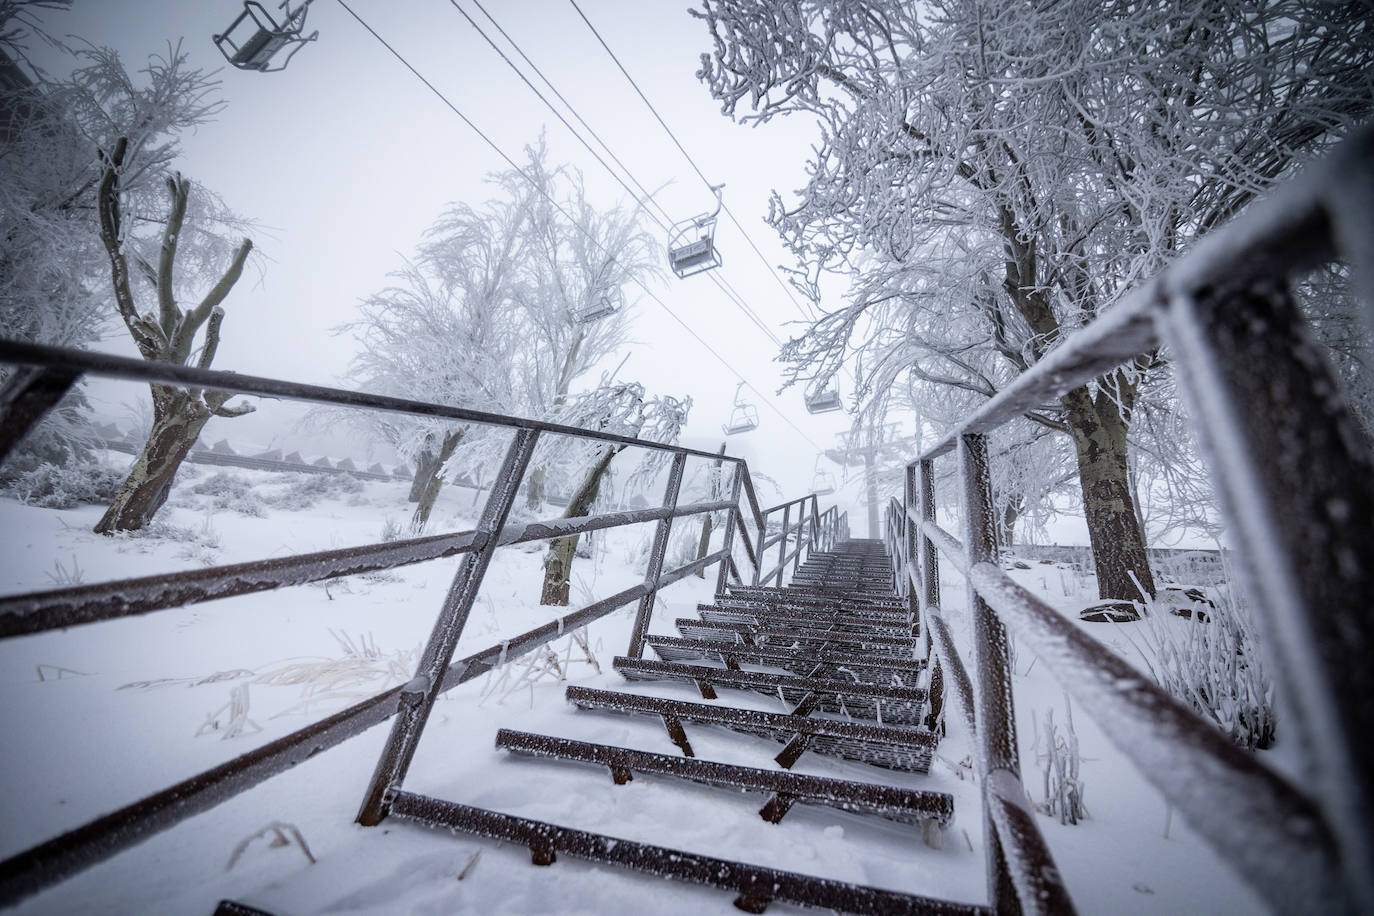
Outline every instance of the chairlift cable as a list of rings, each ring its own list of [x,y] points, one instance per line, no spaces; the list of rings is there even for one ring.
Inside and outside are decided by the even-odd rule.
[[[473,2],[513,48],[549,87],[568,110],[606,151],[644,196],[643,200],[576,129],[528,77],[495,42],[491,37],[456,0],[448,0],[452,5],[492,49],[629,195],[665,232],[670,230],[669,224],[649,211],[645,201],[650,201],[671,223],[671,217],[643,186],[634,175],[585,121],[575,109],[492,16],[477,0]],[[730,284],[713,274],[711,278],[736,308],[740,309],[760,330],[772,344],[780,348],[783,342],[777,335],[747,303],[742,295]]]
[[[714,186],[653,105],[575,0],[569,0],[570,3],[644,103],[701,180],[710,188]],[[808,321],[814,320],[797,299],[793,291],[778,275],[774,266],[770,264],[728,205],[721,203],[726,213],[802,317]]]
[[[336,1],[375,39],[475,133],[504,161],[535,188],[546,200],[604,252],[611,254],[592,234],[578,223],[559,202],[549,195],[498,145],[459,109],[456,105],[353,9],[346,0]],[[635,279],[635,283],[694,339],[756,395],[806,442],[818,450],[822,449],[769,398],[747,379],[642,281]]]

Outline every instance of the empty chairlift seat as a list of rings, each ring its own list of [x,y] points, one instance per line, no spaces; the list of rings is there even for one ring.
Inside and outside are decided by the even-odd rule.
[[[617,296],[607,290],[606,292],[594,292],[589,295],[586,302],[573,310],[572,315],[574,321],[580,324],[591,324],[614,314],[620,310],[620,304]]]
[[[817,414],[836,411],[842,409],[841,397],[837,389],[830,389],[808,394],[804,397],[807,411],[812,414]]]
[[[833,494],[836,488],[835,479],[831,473],[823,469],[820,464],[821,459],[818,455],[815,465],[810,491],[817,496],[824,496]]]
[[[714,243],[714,235],[718,214],[721,208],[721,191],[723,185],[712,186],[717,199],[716,209],[676,223],[670,230],[667,247],[670,267],[680,279],[722,266],[722,261],[719,252]]]
[[[745,384],[742,380],[737,387],[734,403],[728,422],[721,427],[726,435],[734,435],[748,432],[758,427],[759,423],[757,409],[752,404],[742,400],[742,390]]]
[[[312,0],[304,0],[293,11],[287,2],[282,4],[284,19],[279,23],[257,0],[245,0],[242,10],[224,33],[213,36],[213,41],[229,63],[239,69],[272,72],[284,69],[291,58],[304,44],[315,40],[318,36],[318,30],[307,36],[303,32],[307,10]],[[284,49],[290,47],[285,57],[273,66],[274,57]]]

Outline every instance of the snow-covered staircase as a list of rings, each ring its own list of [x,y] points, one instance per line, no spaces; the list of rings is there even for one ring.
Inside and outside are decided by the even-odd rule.
[[[850,540],[813,555],[799,567],[787,587],[736,586],[699,611],[699,619],[677,619],[679,637],[649,636],[646,643],[660,660],[619,657],[614,666],[629,682],[689,682],[698,688],[702,702],[571,686],[566,698],[577,709],[659,718],[682,756],[502,729],[495,744],[511,753],[606,768],[617,786],[631,781],[636,773],[756,794],[761,798],[760,818],[778,824],[794,805],[818,805],[913,825],[931,839],[953,816],[953,798],[949,794],[884,783],[885,771],[926,772],[939,736],[930,717],[918,626],[894,592],[890,562],[880,541]],[[567,827],[397,790],[390,799],[391,817],[528,846],[535,865],[550,865],[561,854],[735,892],[736,907],[760,913],[772,900],[855,913],[984,912],[985,908],[744,863]],[[783,744],[773,769],[749,767],[697,758],[687,729],[711,724]],[[877,767],[872,780],[860,781],[788,772],[804,753],[831,755]],[[730,692],[747,691],[779,698],[789,711],[770,712],[729,703]]]

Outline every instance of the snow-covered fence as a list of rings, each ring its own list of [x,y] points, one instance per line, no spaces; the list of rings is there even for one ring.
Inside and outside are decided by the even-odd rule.
[[[18,366],[0,391],[0,461],[84,374],[147,382],[178,383],[205,389],[401,413],[492,426],[509,431],[511,442],[474,530],[151,576],[0,597],[0,639],[167,610],[188,604],[387,569],[448,556],[464,557],[411,680],[0,862],[0,906],[11,904],[136,844],[390,718],[396,720],[359,814],[360,823],[376,823],[388,813],[391,794],[400,788],[430,710],[438,695],[623,607],[638,603],[629,655],[641,654],[658,590],[716,565],[718,594],[728,582],[782,581],[808,551],[825,549],[847,535],[846,518],[833,507],[822,513],[814,494],[761,510],[744,460],[614,434],[436,404],[0,339],[0,362]],[[456,661],[452,656],[493,554],[501,546],[560,537],[654,521],[656,530],[645,581]],[[665,498],[659,507],[522,523],[510,521],[510,511],[540,437],[553,434],[666,452],[672,461]],[[725,523],[720,550],[672,569],[663,568],[673,520],[723,512]],[[730,462],[729,498],[679,505],[678,496],[688,458]],[[774,545],[778,551],[775,566],[764,557]]]
[[[1064,912],[1073,906],[1031,817],[1020,775],[1007,656],[1007,630],[1053,669],[1061,684],[1203,837],[1280,912],[1374,912],[1374,702],[1374,666],[1369,665],[1374,623],[1374,458],[1286,287],[1287,280],[1326,262],[1343,261],[1374,328],[1374,132],[1365,132],[1249,210],[1067,340],[908,465],[905,492],[889,504],[886,533],[901,587],[922,616],[940,667],[952,677],[957,698],[977,736],[986,812],[1003,855],[989,855],[989,894],[997,911]],[[1236,570],[1257,609],[1282,695],[1293,713],[1284,722],[1313,779],[1300,787],[1236,746],[1206,721],[1015,582],[998,565],[986,436],[997,427],[1159,346],[1170,352],[1235,545]],[[941,616],[937,566],[941,554],[966,576],[974,625],[974,689]],[[935,460],[953,453],[957,456],[963,491],[963,543],[935,524]]]

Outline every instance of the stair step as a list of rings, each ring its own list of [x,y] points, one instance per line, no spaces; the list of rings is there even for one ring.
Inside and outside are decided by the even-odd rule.
[[[909,627],[913,624],[905,610],[875,609],[861,606],[845,605],[841,600],[822,604],[764,602],[753,598],[716,598],[711,604],[699,603],[698,608],[716,607],[728,610],[738,610],[772,618],[798,618],[811,617],[826,620],[848,621]]]
[[[697,665],[617,657],[613,666],[629,680],[676,680],[714,687],[745,689],[772,696],[781,695],[787,703],[800,703],[813,694],[819,698],[819,708],[827,712],[890,724],[917,726],[922,724],[927,691],[917,687],[891,687],[857,684],[847,681],[751,671],[741,671]]]
[[[828,629],[817,626],[785,625],[780,622],[755,624],[715,622],[689,618],[678,618],[674,624],[685,638],[750,645],[782,648],[808,643],[820,643],[819,648],[832,648],[848,651],[882,652],[897,657],[912,658],[921,641],[911,636],[862,634]]]
[[[789,797],[791,802],[836,808],[860,814],[869,814],[908,824],[931,820],[947,825],[953,817],[953,798],[949,794],[741,766],[503,729],[496,735],[496,747],[524,755],[586,763],[608,767],[618,785],[628,780],[630,772],[673,777],[706,784],[768,793]],[[775,823],[782,819],[781,805],[766,805],[760,815]]]
[[[662,717],[671,735],[687,756],[695,756],[681,731],[680,721],[717,725],[801,746],[789,759],[793,762],[802,749],[905,771],[923,773],[928,771],[936,736],[923,729],[741,709],[732,707],[571,686],[564,692],[569,703],[584,709],[602,709],[619,713],[656,715]]]
[[[646,641],[664,661],[679,661],[709,658],[732,668],[742,662],[781,668],[803,676],[814,676],[818,668],[847,670],[858,683],[899,686],[904,683],[892,684],[894,676],[901,682],[909,681],[912,686],[925,666],[924,659],[897,659],[851,653],[835,652],[798,651],[786,649],[749,647],[667,636],[649,635]]]
[[[911,635],[917,626],[903,619],[899,622],[874,622],[864,618],[856,618],[848,615],[840,616],[808,613],[788,616],[770,611],[762,611],[756,606],[746,609],[705,604],[699,604],[698,609],[701,620],[722,623],[737,623],[755,626],[767,626],[782,622],[801,622],[808,626],[823,626],[836,632],[896,636]]]
[[[985,906],[945,901],[759,866],[593,833],[400,791],[391,801],[391,815],[430,827],[466,833],[528,846],[537,862],[548,864],[560,853],[595,862],[623,867],[661,877],[717,887],[738,894],[737,907],[759,913],[772,900],[857,914],[991,914]]]
[[[821,594],[816,590],[796,590],[765,588],[760,586],[748,586],[730,585],[726,598],[742,599],[775,605],[784,604],[799,606],[817,606],[827,608],[839,607],[878,612],[905,613],[906,609],[903,599],[889,595],[880,596],[856,593],[846,589],[829,594]]]

